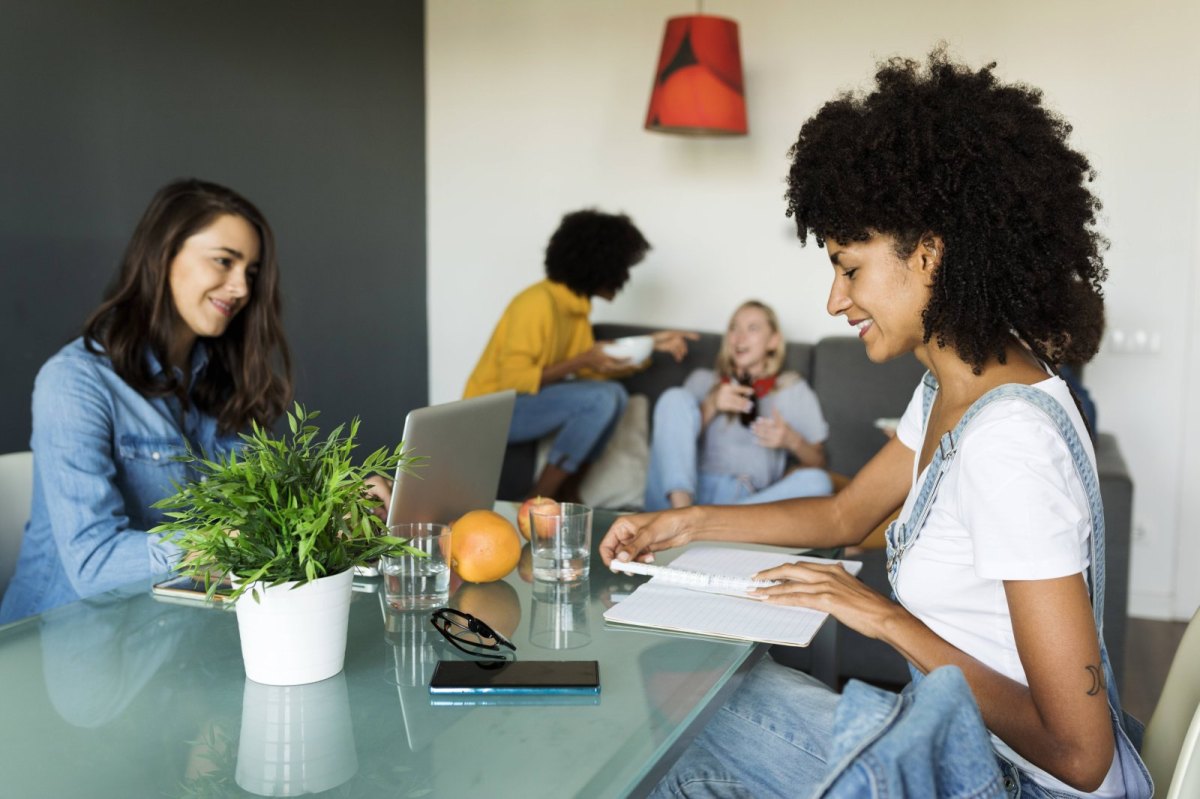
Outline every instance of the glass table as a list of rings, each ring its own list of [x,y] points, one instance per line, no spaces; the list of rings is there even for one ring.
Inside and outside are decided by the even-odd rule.
[[[244,678],[235,614],[203,603],[156,599],[144,583],[81,601],[0,629],[0,690],[3,694],[0,761],[4,795],[27,797],[117,797],[295,795],[306,793],[337,797],[612,797],[643,794],[650,789],[766,648],[755,644],[673,636],[605,625],[602,612],[643,580],[607,572],[594,554],[590,579],[575,586],[527,582],[522,566],[500,582],[457,586],[449,604],[485,620],[516,643],[520,659],[600,661],[601,697],[576,704],[433,704],[427,682],[437,660],[462,657],[428,624],[428,613],[395,612],[382,598],[378,578],[356,578],[343,673],[309,686],[275,687],[256,684]],[[597,511],[593,539],[598,542],[615,515]],[[516,506],[499,502],[496,509],[513,520]]]

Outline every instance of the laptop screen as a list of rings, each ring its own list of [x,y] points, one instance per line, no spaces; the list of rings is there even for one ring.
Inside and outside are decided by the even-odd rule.
[[[388,525],[409,522],[451,523],[467,511],[492,508],[496,499],[516,393],[510,390],[474,398],[415,409],[406,418],[403,440],[406,453],[426,458],[410,475],[397,470],[388,515]]]

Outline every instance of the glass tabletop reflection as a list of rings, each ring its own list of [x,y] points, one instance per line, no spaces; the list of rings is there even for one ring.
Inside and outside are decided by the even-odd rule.
[[[764,650],[752,644],[673,636],[606,625],[601,614],[645,579],[611,574],[593,552],[615,514],[596,511],[590,578],[574,584],[537,582],[523,565],[499,582],[455,585],[448,604],[481,619],[515,643],[520,660],[598,660],[601,696],[470,701],[431,698],[427,683],[438,660],[466,659],[429,624],[430,611],[398,611],[385,601],[378,578],[355,578],[344,672],[320,683],[289,687],[259,685],[244,677],[235,613],[195,602],[166,602],[138,584],[0,628],[0,683],[4,697],[0,739],[0,765],[6,792],[23,797],[278,796],[308,794],[343,797],[434,796],[611,797],[638,793],[655,779],[669,753],[688,737]],[[512,521],[516,505],[498,502],[496,509]]]

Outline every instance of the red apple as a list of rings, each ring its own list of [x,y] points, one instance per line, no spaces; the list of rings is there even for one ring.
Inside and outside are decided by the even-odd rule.
[[[549,510],[558,508],[558,503],[552,498],[538,496],[527,499],[523,502],[517,512],[518,529],[525,540],[530,540],[531,536],[529,511],[534,507],[543,508]]]

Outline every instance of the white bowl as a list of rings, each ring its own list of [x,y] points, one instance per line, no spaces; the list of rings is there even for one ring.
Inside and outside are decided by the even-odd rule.
[[[652,354],[654,341],[652,335],[638,335],[618,338],[604,347],[604,352],[608,355],[615,358],[626,359],[635,364],[639,364],[647,359]]]

